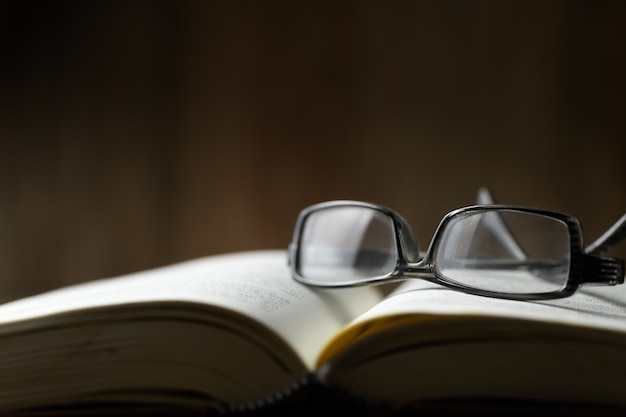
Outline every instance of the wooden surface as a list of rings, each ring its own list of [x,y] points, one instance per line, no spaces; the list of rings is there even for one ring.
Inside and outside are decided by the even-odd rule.
[[[626,211],[626,47],[626,2],[617,1],[402,1],[386,2],[364,1],[89,1],[0,1],[2,51],[0,109],[0,302],[68,284],[131,272],[191,258],[234,250],[287,247],[298,211],[311,203],[340,198],[368,200],[394,207],[412,223],[425,248],[440,218],[449,210],[472,203],[478,186],[489,186],[499,202],[527,204],[564,211],[580,218],[588,243]],[[616,253],[626,256],[624,244]]]

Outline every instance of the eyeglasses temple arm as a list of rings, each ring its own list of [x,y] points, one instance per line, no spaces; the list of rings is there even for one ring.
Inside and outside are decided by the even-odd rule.
[[[585,253],[592,255],[599,255],[608,250],[626,238],[626,213],[620,219],[595,241],[585,248]]]
[[[527,255],[521,247],[508,227],[499,214],[494,212],[493,215],[485,216],[484,219],[486,226],[493,234],[508,252],[512,256],[519,260],[526,260]],[[494,204],[495,202],[489,190],[485,187],[481,187],[478,191],[476,200],[477,204]]]

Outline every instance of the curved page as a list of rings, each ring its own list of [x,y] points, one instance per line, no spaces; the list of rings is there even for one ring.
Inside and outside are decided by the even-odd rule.
[[[166,392],[169,385],[179,391],[200,386],[218,402],[263,400],[257,395],[276,389],[277,382],[295,378],[312,369],[320,348],[346,324],[375,304],[381,298],[375,288],[366,288],[326,291],[314,290],[293,281],[288,272],[285,250],[270,250],[236,253],[208,257],[114,278],[74,285],[0,306],[0,341],[4,342],[0,356],[0,387],[8,388],[0,403],[21,398],[19,405],[26,405],[38,398],[37,405],[45,405],[46,399],[62,401],[61,393],[69,398],[77,390],[82,390],[85,400],[107,399],[107,392],[115,398],[129,397],[123,391],[130,387],[139,393],[144,385],[147,391],[158,388]],[[231,390],[225,382],[207,388],[209,373],[233,382]],[[204,366],[206,372],[184,372],[184,368],[195,364]],[[39,382],[47,379],[57,382],[57,394]],[[172,378],[163,378],[169,365]],[[274,380],[271,373],[284,375]],[[263,388],[264,380],[270,380],[267,387]],[[250,395],[243,387],[250,386]],[[154,368],[158,360],[162,367]]]

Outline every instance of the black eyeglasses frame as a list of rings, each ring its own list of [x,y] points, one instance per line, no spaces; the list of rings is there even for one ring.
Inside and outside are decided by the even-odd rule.
[[[540,300],[561,298],[571,296],[582,284],[607,285],[611,286],[624,283],[624,260],[587,254],[583,246],[582,228],[578,220],[567,214],[539,208],[515,205],[495,204],[480,204],[459,208],[446,214],[439,223],[425,253],[420,257],[419,243],[407,221],[393,209],[381,205],[360,201],[338,200],[315,204],[301,211],[296,222],[292,241],[288,249],[288,262],[292,277],[303,284],[321,287],[347,287],[377,284],[416,278],[423,279],[456,290],[471,294],[496,298],[519,300]],[[450,221],[460,216],[464,216],[480,212],[496,212],[515,211],[543,216],[559,220],[567,226],[570,242],[570,263],[568,280],[565,286],[557,291],[537,293],[510,293],[489,291],[464,285],[445,277],[437,272],[434,258],[441,241],[441,236]],[[389,273],[379,276],[337,283],[315,281],[299,274],[299,250],[304,226],[310,214],[337,207],[360,207],[377,211],[389,217],[393,223],[397,256],[395,268]],[[497,230],[500,234],[511,233],[503,230]]]

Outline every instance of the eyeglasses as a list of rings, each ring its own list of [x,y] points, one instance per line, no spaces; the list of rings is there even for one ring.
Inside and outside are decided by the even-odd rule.
[[[358,201],[334,201],[317,204],[304,209],[298,217],[288,256],[292,276],[298,281],[309,285],[325,287],[343,287],[379,283],[412,278],[419,278],[457,290],[477,295],[518,300],[534,300],[560,298],[572,295],[581,284],[614,285],[624,283],[624,260],[598,256],[626,236],[626,215],[588,248],[583,250],[581,226],[576,219],[565,214],[537,208],[492,203],[490,194],[484,189],[482,201],[489,203],[464,207],[448,213],[441,221],[426,252],[422,255],[417,241],[408,223],[396,212],[384,206]]]

